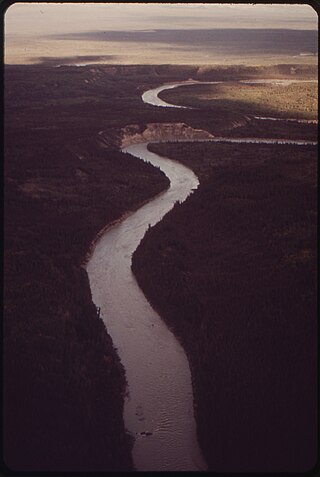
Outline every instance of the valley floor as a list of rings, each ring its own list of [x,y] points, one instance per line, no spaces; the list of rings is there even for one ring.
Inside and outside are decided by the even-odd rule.
[[[91,298],[88,280],[81,264],[97,231],[168,187],[167,179],[158,171],[118,151],[121,129],[135,124],[143,131],[148,123],[182,123],[220,135],[291,137],[315,140],[317,128],[315,124],[269,124],[246,119],[241,111],[230,109],[188,111],[154,107],[141,103],[141,92],[162,84],[191,78],[205,80],[290,76],[291,66],[254,67],[142,66],[101,65],[56,68],[49,65],[5,66],[5,139],[4,358],[4,463],[11,469],[21,471],[132,471],[131,441],[124,428],[122,413],[126,389],[125,372]],[[233,468],[255,467],[266,458],[265,470],[274,462],[276,470],[286,468],[289,453],[295,456],[290,464],[296,471],[312,466],[314,453],[315,289],[316,151],[314,147],[226,145],[185,145],[151,146],[189,165],[200,176],[201,188],[182,206],[176,206],[163,222],[149,232],[134,257],[134,270],[145,293],[182,339],[192,365],[200,443],[212,470],[223,469],[227,458],[234,454]],[[295,77],[309,79],[316,76],[316,66],[297,65]],[[276,419],[281,443],[279,454],[274,433]]]

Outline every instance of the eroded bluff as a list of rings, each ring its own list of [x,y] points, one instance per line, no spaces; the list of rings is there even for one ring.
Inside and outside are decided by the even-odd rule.
[[[189,140],[212,139],[214,136],[208,132],[200,129],[193,128],[184,123],[149,123],[145,125],[129,125],[121,129],[117,130],[99,131],[99,138],[101,143],[107,146],[116,146],[120,148],[126,147],[132,144],[144,142],[157,142],[174,141]]]

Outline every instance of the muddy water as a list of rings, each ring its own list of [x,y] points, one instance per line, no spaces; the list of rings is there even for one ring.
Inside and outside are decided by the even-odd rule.
[[[163,85],[153,89],[147,91],[143,93],[142,98],[143,102],[151,105],[158,106],[176,108],[193,109],[186,106],[181,106],[166,102],[158,97],[158,94],[163,91],[176,88],[180,86],[194,85],[199,84],[216,84],[223,83],[223,81],[219,81],[205,82],[193,80],[188,80],[186,81],[168,84]],[[239,83],[248,84],[270,84],[282,86],[287,86],[293,83],[299,82],[317,82],[314,80],[295,80],[273,79],[258,79],[256,80],[240,80]],[[268,118],[260,118],[263,119],[270,119]],[[258,116],[256,119],[260,119]]]
[[[171,104],[164,101],[157,96],[162,91],[179,87],[179,86],[183,86],[199,84],[217,84],[222,82],[220,81],[209,82],[189,81],[182,82],[169,84],[168,84],[149,90],[142,94],[142,98],[143,102],[156,106],[179,108],[188,109],[192,109],[192,108],[185,106]]]
[[[126,427],[135,437],[133,456],[135,466],[138,471],[173,471],[204,470],[206,466],[197,442],[193,405],[193,397],[190,371],[187,359],[182,347],[157,314],[151,307],[139,288],[131,271],[131,257],[148,228],[158,222],[173,206],[176,201],[184,201],[191,191],[198,186],[198,179],[191,170],[174,161],[160,157],[148,151],[146,143],[128,146],[124,151],[161,168],[171,181],[169,189],[105,233],[98,242],[87,267],[94,304],[101,308],[102,317],[112,338],[126,372],[129,395],[125,400],[124,418]]]
[[[286,139],[261,138],[242,138],[220,137],[215,137],[211,139],[203,139],[195,141],[200,142],[225,143],[248,144],[264,144],[285,145],[308,146],[316,146],[318,143],[315,141],[304,140]]]
[[[298,79],[257,79],[253,80],[240,80],[240,83],[249,84],[253,84],[251,85],[258,84],[269,84],[281,86],[286,86],[290,85],[294,83],[314,83],[318,82],[316,80]]]
[[[158,97],[158,94],[162,91],[175,88],[179,86],[185,84],[183,83],[174,83],[176,84],[165,85],[149,90],[144,93],[143,92],[142,98],[143,102],[156,106],[168,107],[172,107],[186,109],[186,107],[184,106],[174,105],[166,102],[162,100]]]
[[[254,119],[263,120],[274,121],[293,122],[308,124],[317,124],[318,122],[318,120],[314,119],[310,119],[290,118],[284,118],[268,117],[254,116]]]
[[[222,83],[222,81],[208,82],[202,82],[190,80],[183,82],[168,84],[146,91],[142,96],[142,100],[146,103],[155,106],[176,108],[193,109],[193,108],[185,106],[181,106],[166,102],[158,97],[158,94],[163,91],[176,88],[182,86],[200,84],[215,84]],[[239,83],[252,85],[259,84],[271,84],[279,86],[287,86],[293,83],[302,82],[318,83],[316,80],[305,80],[265,79],[258,79],[256,80],[240,80]],[[286,122],[311,123],[317,124],[318,120],[303,119],[297,118],[282,118],[254,116],[254,119],[261,120],[282,121]]]
[[[121,222],[110,229],[100,238],[86,267],[88,274],[94,303],[101,309],[102,317],[112,338],[126,372],[129,394],[125,401],[124,418],[126,427],[134,437],[133,457],[136,470],[143,471],[171,471],[206,470],[206,465],[197,441],[190,370],[186,356],[179,343],[150,305],[139,288],[131,271],[131,257],[148,228],[158,222],[173,206],[176,201],[183,202],[198,185],[198,179],[190,169],[172,160],[161,157],[147,150],[147,142],[130,146],[122,150],[159,167],[169,177],[171,184],[169,189],[145,205]],[[221,138],[209,139],[216,142],[316,145],[311,141],[304,141],[246,138]],[[193,83],[189,82],[162,86],[144,93],[143,100],[147,103],[159,106],[176,107],[158,99],[158,93],[162,90]]]

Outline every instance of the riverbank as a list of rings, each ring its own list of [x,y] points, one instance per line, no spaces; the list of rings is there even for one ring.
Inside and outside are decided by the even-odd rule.
[[[136,471],[181,471],[204,470],[206,466],[198,444],[193,409],[193,400],[190,370],[186,356],[182,348],[161,318],[151,307],[136,282],[131,270],[131,258],[146,231],[161,219],[173,207],[175,202],[183,202],[192,190],[197,187],[198,181],[193,172],[175,161],[166,160],[148,151],[146,143],[131,145],[123,150],[161,169],[170,180],[170,188],[164,193],[149,202],[101,237],[86,267],[90,282],[93,302],[99,307],[106,326],[112,337],[122,363],[125,369],[128,386],[128,399],[125,400],[124,417],[125,426],[135,438],[132,454]]]
[[[222,82],[215,84],[194,84],[191,89],[189,86],[181,86],[177,89],[170,89],[160,92],[159,97],[167,102],[186,107],[197,108],[235,110],[243,114],[262,116],[275,116],[281,118],[296,118],[304,120],[316,120],[318,112],[318,85],[317,81],[301,80],[266,79],[265,82],[261,79],[254,81],[237,81]]]
[[[4,378],[4,461],[9,468],[20,471],[133,471],[131,454],[132,440],[125,430],[123,420],[123,403],[126,390],[125,373],[110,337],[92,301],[87,275],[81,265],[91,241],[105,224],[111,224],[129,210],[133,210],[167,187],[167,180],[159,171],[140,161],[119,152],[102,149],[94,139],[78,142],[55,139],[54,148],[41,145],[38,137],[32,141],[32,148],[27,147],[32,135],[18,136],[6,134],[6,169],[5,298],[4,349],[5,355]],[[73,148],[81,150],[81,160]]]
[[[316,147],[306,147],[258,145],[200,144],[150,145],[155,153],[179,160],[193,169],[200,178],[200,188],[183,205],[178,205],[158,224],[148,232],[133,257],[133,270],[143,291],[168,324],[181,339],[192,366],[196,411],[200,443],[211,471],[305,471],[313,467],[316,454],[316,231]]]
[[[167,181],[159,171],[118,151],[112,136],[108,146],[100,141],[99,131],[119,130],[129,124],[141,124],[165,119],[164,115],[143,107],[140,90],[141,84],[153,86],[155,81],[167,81],[182,74],[180,68],[171,71],[162,67],[86,67],[10,66],[5,69],[5,239],[4,265],[5,281],[4,304],[4,462],[11,470],[56,471],[132,470],[131,441],[125,431],[123,420],[123,406],[126,389],[124,371],[110,338],[92,302],[88,280],[81,263],[98,232],[167,187]]]
[[[115,138],[110,134],[132,124],[144,130],[144,125],[152,123],[181,124],[223,135],[227,131],[230,135],[236,125],[245,127],[246,121],[240,113],[221,111],[214,115],[206,111],[170,110],[142,104],[141,92],[164,83],[186,80],[191,77],[207,80],[291,75],[292,65],[269,67],[150,66],[99,65],[53,67],[49,65],[19,66],[10,65],[5,68],[5,227],[4,366],[4,461],[11,469],[57,471],[132,470],[131,443],[124,429],[122,413],[125,389],[124,372],[110,338],[92,302],[87,278],[81,264],[97,232],[167,187],[167,181],[155,170],[118,152]],[[293,76],[313,77],[317,71],[314,65],[294,66]],[[105,130],[108,141],[102,142],[98,133]]]

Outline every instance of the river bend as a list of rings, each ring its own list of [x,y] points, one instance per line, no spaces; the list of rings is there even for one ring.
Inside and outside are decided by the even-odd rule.
[[[126,218],[110,228],[97,240],[95,247],[86,267],[90,283],[93,301],[100,308],[102,318],[112,339],[125,370],[128,387],[128,395],[125,400],[124,413],[125,426],[134,437],[133,458],[136,471],[179,471],[206,470],[206,464],[198,444],[194,414],[191,375],[187,358],[180,344],[148,302],[139,287],[131,270],[131,258],[148,228],[158,223],[177,201],[182,202],[198,187],[198,179],[192,171],[178,162],[159,156],[147,150],[148,143],[139,143],[123,148],[122,151],[157,166],[166,174],[170,181],[170,188],[156,197]],[[205,141],[220,142],[313,145],[318,144],[312,141],[247,138],[229,138],[217,137]],[[158,98],[158,93],[169,88],[174,88],[187,83],[176,83],[171,85],[165,85],[145,92],[142,98],[144,102],[157,106],[177,107],[164,102]]]
[[[159,167],[170,179],[170,188],[105,233],[96,244],[93,254],[86,267],[89,277],[93,301],[101,310],[102,317],[112,338],[126,372],[129,394],[125,401],[124,418],[126,427],[135,437],[133,452],[134,465],[138,471],[173,471],[202,470],[206,468],[196,437],[196,426],[193,409],[193,398],[190,369],[187,358],[180,344],[148,302],[137,284],[131,270],[131,257],[148,228],[158,222],[173,206],[176,201],[184,201],[191,191],[198,187],[198,179],[192,171],[179,163],[159,156],[147,150],[147,143],[128,146],[123,151]]]
[[[223,81],[202,82],[194,80],[190,80],[186,81],[168,84],[167,84],[154,88],[143,93],[142,98],[143,102],[155,106],[175,108],[194,109],[193,107],[177,105],[175,104],[166,102],[158,96],[160,92],[170,89],[174,89],[183,86],[202,84],[216,84],[223,83]],[[270,84],[282,86],[287,86],[293,83],[299,82],[316,83],[316,80],[304,80],[290,79],[292,80],[284,79],[258,79],[254,80],[239,80],[239,83],[252,85],[259,84]],[[255,119],[260,120],[281,121],[285,122],[312,123],[317,124],[319,120],[312,119],[290,118],[271,117],[253,116]]]

